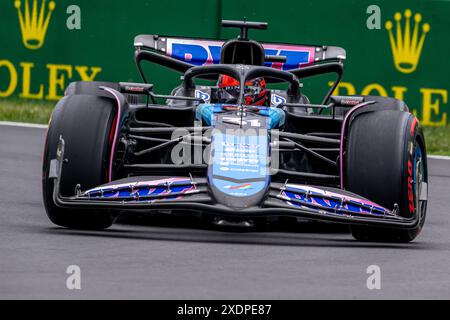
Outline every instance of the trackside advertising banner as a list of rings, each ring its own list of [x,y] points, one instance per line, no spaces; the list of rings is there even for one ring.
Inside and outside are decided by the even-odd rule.
[[[450,67],[447,56],[450,49],[450,2],[444,1],[395,0],[378,2],[345,0],[299,1],[278,1],[260,0],[257,4],[235,0],[197,0],[189,2],[177,0],[162,1],[142,0],[117,1],[59,0],[3,0],[0,4],[0,99],[56,101],[63,95],[64,89],[70,82],[79,80],[128,81],[141,81],[133,60],[133,38],[139,34],[159,34],[178,38],[191,37],[214,40],[225,39],[237,36],[238,30],[220,28],[220,19],[267,21],[270,28],[266,31],[250,30],[250,38],[267,43],[277,43],[342,47],[346,50],[345,75],[336,94],[365,94],[391,96],[404,100],[425,126],[442,126],[447,124],[449,111]],[[182,59],[210,62],[219,58],[220,48],[190,41],[169,44],[183,54]],[[158,66],[146,66],[145,70],[156,91],[166,93],[180,82],[180,75]],[[331,77],[322,79],[305,80],[304,93],[318,100],[330,85]],[[313,52],[299,60],[309,62]],[[279,65],[280,70],[288,67]]]

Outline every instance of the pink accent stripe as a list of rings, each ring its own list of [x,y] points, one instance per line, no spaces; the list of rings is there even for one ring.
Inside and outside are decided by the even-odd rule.
[[[410,131],[410,135],[413,136],[414,136],[414,133],[416,125],[417,125],[418,121],[417,117],[414,117],[414,119],[411,125]]]
[[[104,87],[104,91],[105,90],[113,95],[116,100],[118,109],[117,110],[117,117],[115,131],[110,157],[109,166],[109,170],[108,177],[110,183],[112,180],[112,172],[113,162],[115,151],[118,133],[120,123],[121,115],[121,107],[120,100],[116,93],[111,89],[106,87]]]
[[[344,139],[347,122],[351,114],[353,113],[357,110],[363,107],[371,104],[371,102],[366,102],[356,106],[349,110],[346,115],[343,121],[341,132],[340,151],[340,181],[341,189],[345,189],[344,188],[343,160],[344,144]]]

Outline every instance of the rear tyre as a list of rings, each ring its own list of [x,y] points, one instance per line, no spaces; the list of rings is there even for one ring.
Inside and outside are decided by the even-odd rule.
[[[399,208],[399,215],[407,218],[418,217],[419,221],[418,225],[412,229],[398,229],[355,225],[350,228],[353,236],[356,240],[367,241],[409,242],[416,238],[424,225],[426,215],[427,197],[425,185],[428,181],[425,142],[423,132],[414,116],[410,113],[398,111],[377,111],[360,114],[352,122],[349,129],[347,148],[345,158],[346,164],[345,183],[346,189],[369,199],[389,209],[393,209],[396,203]]]
[[[61,195],[66,196],[73,196],[77,183],[84,190],[106,183],[108,179],[109,155],[111,148],[111,135],[115,127],[116,106],[114,100],[92,95],[71,95],[63,98],[57,105],[53,113],[49,126],[45,143],[43,161],[43,200],[47,215],[52,222],[60,226],[77,229],[105,229],[112,225],[115,216],[109,211],[97,211],[86,209],[66,209],[56,206],[53,199],[53,191],[54,185],[53,180],[48,178],[49,173],[50,161],[56,158],[56,153],[59,137],[62,136],[65,141],[65,152],[64,157],[70,161],[64,164],[60,187]]]

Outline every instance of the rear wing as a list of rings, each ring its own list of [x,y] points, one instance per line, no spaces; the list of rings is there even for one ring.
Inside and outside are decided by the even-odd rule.
[[[200,66],[220,63],[221,49],[225,41],[221,40],[213,40],[186,38],[169,37],[154,35],[140,35],[135,38],[134,45],[137,52],[146,51],[157,53],[161,56],[170,57],[170,60],[164,59],[158,59],[161,64],[176,70],[182,72],[193,66]],[[346,53],[343,48],[331,46],[300,45],[271,43],[261,43],[267,56],[277,56],[286,57],[286,62],[265,62],[266,66],[288,71],[301,68],[308,65],[323,62],[341,61],[346,59]],[[174,59],[178,62],[163,63]]]

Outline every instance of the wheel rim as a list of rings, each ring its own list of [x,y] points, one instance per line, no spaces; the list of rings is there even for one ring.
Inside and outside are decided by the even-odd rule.
[[[422,192],[428,192],[423,190],[424,176],[424,169],[423,156],[421,148],[418,144],[415,151],[414,162],[414,180],[413,182],[415,198],[415,203],[416,211],[420,218],[420,222],[423,219],[425,211],[425,207],[427,200],[421,200]]]

